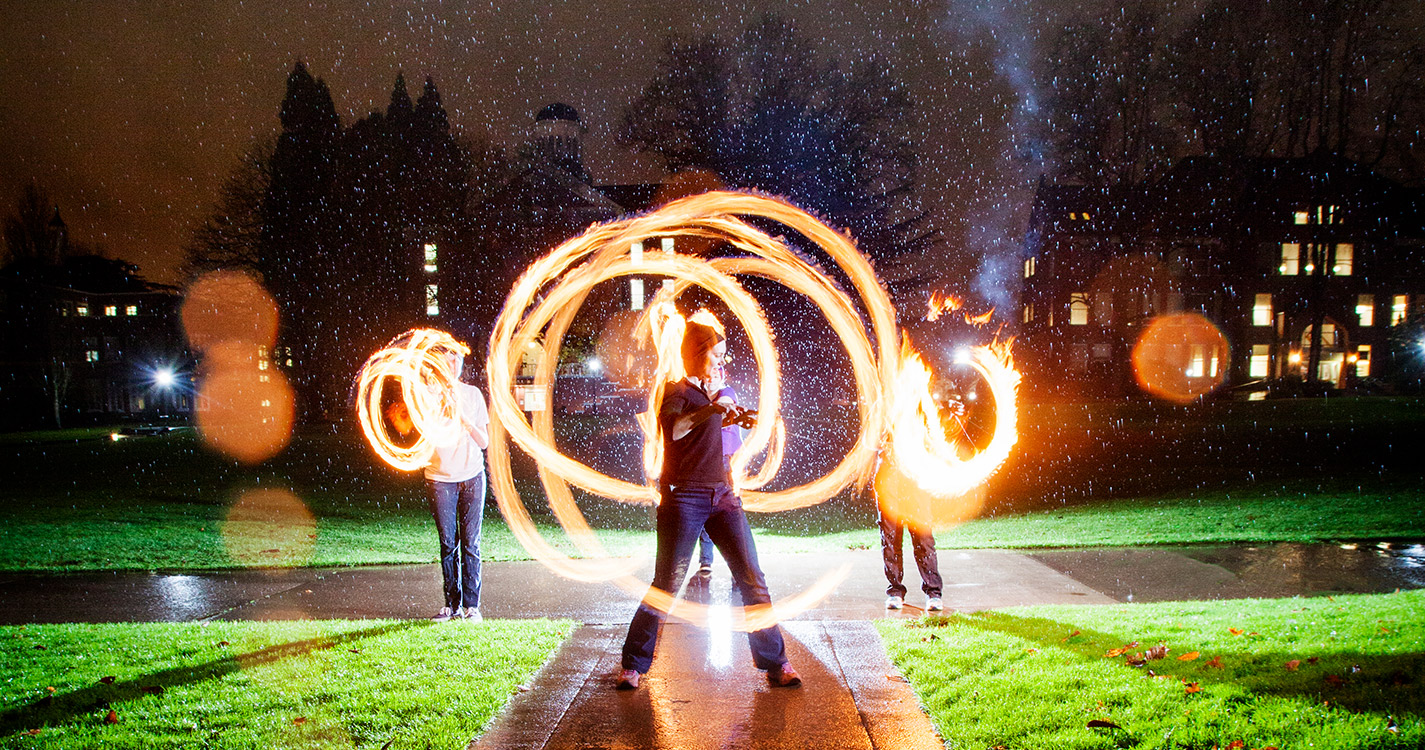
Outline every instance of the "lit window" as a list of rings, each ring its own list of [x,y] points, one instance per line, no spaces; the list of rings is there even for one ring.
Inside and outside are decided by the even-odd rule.
[[[1088,293],[1074,293],[1070,295],[1070,326],[1088,325],[1090,308]]]
[[[110,317],[117,316],[118,312],[116,305],[108,305],[104,307],[104,315]]]
[[[645,306],[645,297],[644,280],[640,278],[635,278],[630,280],[630,302],[632,310],[642,310]]]
[[[128,305],[125,309],[125,316],[137,316],[138,312],[138,305]]]
[[[1090,213],[1084,212],[1082,215],[1083,220],[1087,221],[1091,219]]]
[[[1252,311],[1252,324],[1255,326],[1270,326],[1272,322],[1272,294],[1256,294],[1254,304]]]
[[[1356,376],[1364,378],[1370,376],[1371,350],[1371,345],[1367,344],[1357,345],[1356,366]]]
[[[1258,378],[1264,378],[1268,376],[1270,368],[1270,345],[1264,344],[1258,344],[1252,346],[1251,354],[1249,362],[1249,377]]]
[[[1405,322],[1408,316],[1408,295],[1394,295],[1392,299],[1391,321],[1389,325],[1396,326]]]
[[[670,237],[661,239],[661,248],[664,253],[674,253],[674,239]]]
[[[260,405],[264,408],[270,408],[272,405],[270,399],[263,399]]]
[[[264,382],[262,383],[270,382],[270,376],[265,373],[259,375],[259,382]]]
[[[1296,243],[1283,243],[1281,246],[1281,259],[1279,269],[1280,275],[1298,275],[1300,267],[1300,245]]]
[[[1332,267],[1332,275],[1347,276],[1352,275],[1353,269],[1353,245],[1349,243],[1342,243],[1335,246],[1335,252],[1334,263]]]
[[[1294,213],[1294,220],[1295,224],[1300,225],[1308,224],[1310,220],[1310,213],[1306,211],[1298,211]]]
[[[1031,256],[1024,261],[1024,277],[1029,278],[1035,275],[1036,271],[1036,256]]]
[[[99,361],[99,352],[96,350],[86,350],[85,355],[85,361],[90,363]]]
[[[76,306],[76,315],[82,317],[88,315],[89,309],[87,305],[80,304]]]
[[[631,263],[636,266],[642,264],[644,247],[642,241],[633,241],[630,247],[630,255]],[[634,309],[641,309],[641,307]]]
[[[258,359],[257,365],[259,370],[267,370],[269,367],[269,362],[266,358]]]
[[[429,284],[425,285],[426,316],[435,316],[439,314],[437,285],[433,284]]]
[[[1359,294],[1357,298],[1356,309],[1360,326],[1365,327],[1373,326],[1374,318],[1374,298],[1372,294]]]
[[[1070,212],[1069,216],[1071,220],[1077,220],[1078,216],[1077,212]]]
[[[1026,303],[1023,307],[1022,322],[1027,323],[1033,321],[1035,317],[1033,303]]]
[[[424,256],[424,270],[428,273],[434,273],[437,269],[437,244],[428,242],[423,244]]]
[[[1190,362],[1186,372],[1186,376],[1199,378],[1205,376],[1206,370],[1207,346],[1200,344],[1192,344],[1190,347]]]
[[[674,286],[675,282],[671,279],[664,279],[661,283],[660,290],[667,290],[671,291]]]

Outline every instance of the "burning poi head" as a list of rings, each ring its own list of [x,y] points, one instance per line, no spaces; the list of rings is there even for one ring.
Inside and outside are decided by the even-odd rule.
[[[458,439],[461,431],[457,399],[451,397],[465,356],[471,350],[444,332],[431,329],[414,329],[399,336],[369,358],[357,375],[355,404],[359,422],[368,441],[380,457],[399,470],[411,471],[425,467],[438,445],[449,445]],[[383,407],[388,381],[399,385],[399,398]],[[388,423],[399,433],[399,437],[389,434]],[[405,437],[415,434],[415,441],[407,445]]]

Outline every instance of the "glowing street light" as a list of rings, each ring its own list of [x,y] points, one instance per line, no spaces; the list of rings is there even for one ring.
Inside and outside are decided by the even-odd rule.
[[[173,387],[176,382],[176,376],[172,369],[168,368],[158,368],[153,375],[153,381],[156,386],[166,389]]]

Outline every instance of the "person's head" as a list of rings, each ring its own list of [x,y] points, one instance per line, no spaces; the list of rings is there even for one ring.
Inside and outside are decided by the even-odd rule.
[[[463,374],[464,362],[464,353],[458,350],[442,348],[441,352],[455,380],[460,380]]]
[[[725,337],[714,327],[690,320],[686,326],[681,349],[684,368],[688,375],[705,380],[711,378],[718,363],[722,361],[726,351]]]

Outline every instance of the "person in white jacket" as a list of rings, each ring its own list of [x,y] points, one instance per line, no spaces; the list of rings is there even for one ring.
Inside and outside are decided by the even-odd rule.
[[[449,431],[457,437],[447,444],[436,444],[434,453],[424,470],[427,493],[439,536],[444,595],[444,605],[433,619],[439,621],[461,618],[473,621],[480,621],[481,569],[480,538],[486,490],[483,452],[489,444],[488,430],[489,420],[486,403],[479,389],[460,380],[464,365],[463,353],[448,350],[443,354],[453,373],[454,389],[444,397],[456,400],[454,412],[459,420],[459,429]]]

